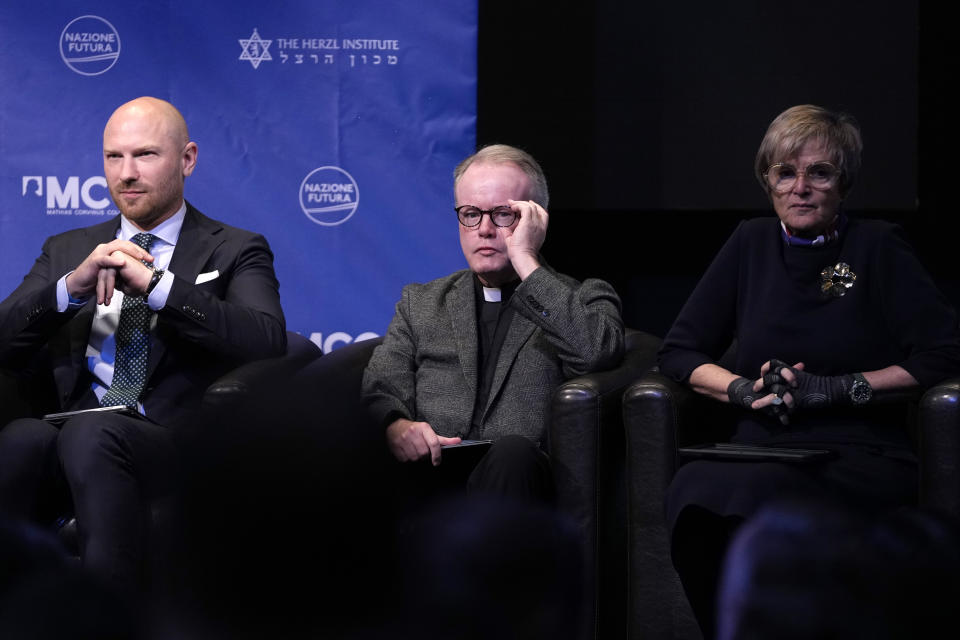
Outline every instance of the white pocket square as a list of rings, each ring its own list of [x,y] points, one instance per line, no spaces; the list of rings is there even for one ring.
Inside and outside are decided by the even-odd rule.
[[[200,284],[216,279],[219,275],[219,271],[217,270],[205,273],[202,273],[197,276],[195,284]]]

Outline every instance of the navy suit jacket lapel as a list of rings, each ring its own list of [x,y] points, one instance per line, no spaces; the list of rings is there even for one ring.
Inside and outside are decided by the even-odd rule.
[[[223,228],[198,212],[188,204],[185,218],[169,267],[177,276],[193,283],[201,272],[215,249],[223,241],[215,236]]]
[[[216,236],[222,227],[200,213],[187,202],[187,212],[168,268],[179,278],[194,283],[216,248],[223,241]],[[147,371],[148,380],[156,369],[166,351],[166,345],[162,340],[154,339],[151,348]],[[162,318],[158,318],[158,323],[162,322]]]

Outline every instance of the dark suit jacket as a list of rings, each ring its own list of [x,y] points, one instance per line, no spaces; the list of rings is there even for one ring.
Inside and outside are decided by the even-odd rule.
[[[617,365],[622,357],[624,336],[619,299],[610,284],[594,278],[581,283],[542,266],[519,285],[509,301],[516,311],[501,349],[482,420],[484,439],[496,439],[504,435],[517,434],[538,441],[544,436],[552,391],[568,378]],[[465,437],[469,431],[478,387],[478,341],[477,314],[472,271],[461,271],[425,284],[412,284],[405,287],[383,343],[376,348],[365,371],[363,383],[364,400],[374,418],[382,423],[392,414],[427,423],[440,435]]]
[[[164,308],[159,311],[150,354],[147,385],[141,398],[147,415],[164,424],[189,410],[198,407],[204,390],[216,378],[243,361],[283,354],[286,344],[286,334],[271,251],[264,237],[208,218],[188,204],[185,220],[168,269],[176,276]],[[56,282],[76,266],[99,244],[114,240],[121,220],[115,218],[100,224],[62,233],[46,239],[40,256],[19,287],[0,306],[0,367],[52,378],[56,398],[46,410],[64,410],[88,403],[91,380],[84,360],[96,304],[95,296],[79,309],[57,312]],[[197,275],[218,271],[218,277],[196,285]]]

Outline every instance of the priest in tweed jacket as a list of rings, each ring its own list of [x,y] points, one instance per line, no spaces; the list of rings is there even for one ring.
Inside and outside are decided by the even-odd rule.
[[[549,225],[547,181],[538,163],[527,152],[505,145],[490,145],[463,160],[454,171],[454,191],[461,246],[469,268],[429,282],[405,286],[383,343],[375,349],[363,379],[364,401],[374,420],[382,425],[389,450],[397,460],[418,468],[437,467],[450,448],[465,441],[493,441],[477,464],[466,471],[466,487],[524,498],[549,499],[553,491],[546,434],[550,397],[557,386],[569,378],[618,365],[622,356],[624,336],[619,297],[608,283],[592,278],[581,283],[546,266],[539,254]]]

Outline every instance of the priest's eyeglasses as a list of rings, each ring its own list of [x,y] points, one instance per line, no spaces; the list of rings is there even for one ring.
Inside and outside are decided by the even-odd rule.
[[[499,206],[489,210],[484,210],[472,205],[463,205],[455,208],[460,224],[466,227],[477,227],[481,222],[484,214],[489,215],[493,224],[499,227],[508,227],[512,225],[520,215],[508,206]]]

